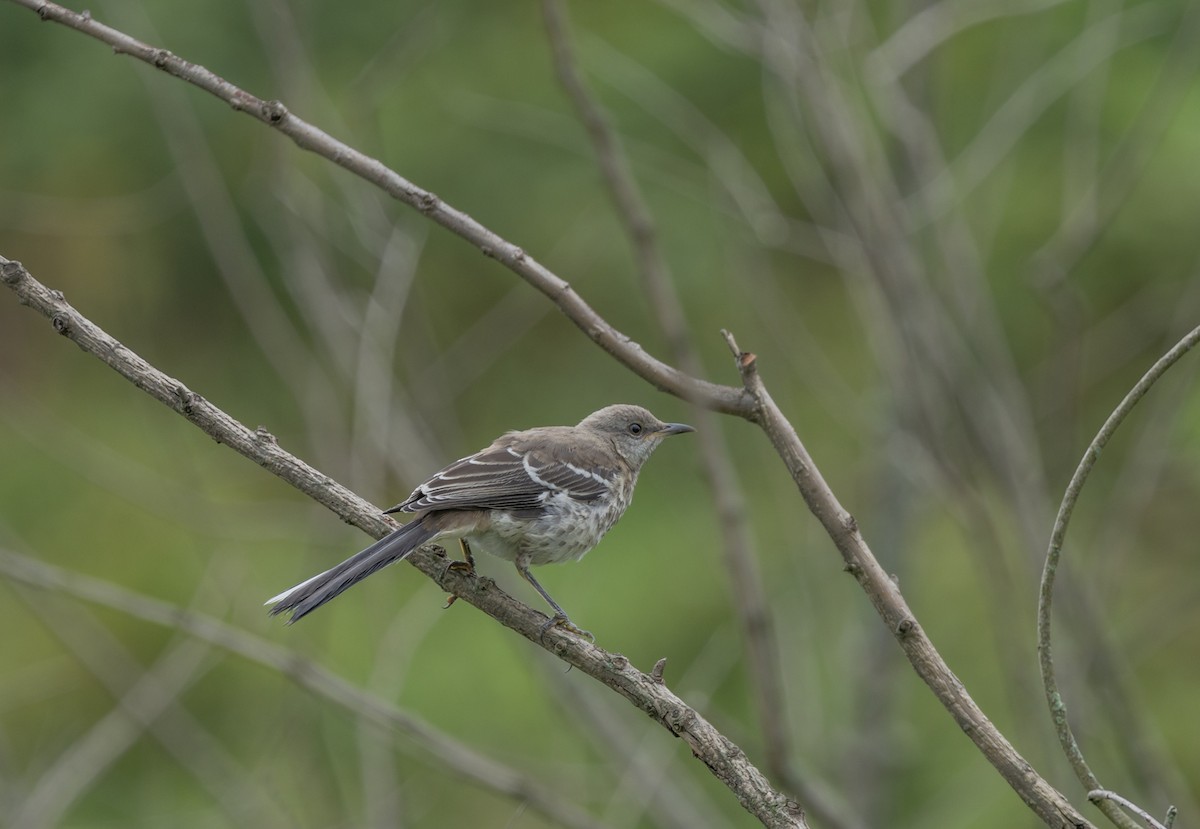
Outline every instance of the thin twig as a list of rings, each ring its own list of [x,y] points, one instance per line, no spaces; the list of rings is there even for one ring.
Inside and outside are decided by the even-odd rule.
[[[1099,789],[1088,792],[1088,800],[1103,807],[1106,802],[1110,802],[1133,813],[1146,824],[1149,829],[1169,829],[1174,817],[1174,806],[1169,809],[1166,823],[1160,822],[1148,812],[1115,792]]]
[[[1068,525],[1081,491],[1101,452],[1123,421],[1159,378],[1200,340],[1200,327],[1196,327],[1157,361],[1134,386],[1108,418],[1086,450],[1067,487],[1053,527],[1041,580],[1037,620],[1039,661],[1045,692],[1051,715],[1061,745],[1080,783],[1089,791],[1103,789],[1085,759],[1068,721],[1067,710],[1056,680],[1051,641],[1051,620],[1055,580]],[[1108,818],[1119,826],[1128,827],[1132,823],[1111,800],[1102,800],[1098,805]]]

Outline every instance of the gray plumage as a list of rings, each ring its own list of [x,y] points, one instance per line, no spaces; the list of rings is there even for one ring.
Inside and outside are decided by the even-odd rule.
[[[423,543],[458,537],[473,547],[512,562],[555,610],[551,624],[562,624],[577,631],[562,610],[530,574],[528,566],[578,559],[595,546],[629,506],[640,468],[666,436],[694,430],[688,425],[661,422],[643,407],[623,404],[602,408],[572,427],[543,427],[507,433],[479,452],[455,461],[415,489],[409,497],[386,513],[416,513],[415,519],[344,562],[270,599],[272,615],[290,611],[292,623],[384,566],[402,559]]]

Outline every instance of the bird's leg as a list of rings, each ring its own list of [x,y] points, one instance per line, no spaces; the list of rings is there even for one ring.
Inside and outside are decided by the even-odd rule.
[[[472,576],[475,572],[475,562],[468,543],[465,537],[459,537],[459,543],[463,556],[463,560],[452,560],[447,563],[445,568],[442,573],[443,578],[450,570],[461,572]],[[451,594],[448,598],[446,603],[443,609],[449,608],[457,599],[457,595]]]
[[[463,560],[452,560],[448,561],[443,572],[443,577],[450,569],[468,574],[475,574],[475,562],[468,543],[465,537],[459,537],[459,543],[463,556]]]
[[[528,569],[528,562],[525,556],[518,556],[514,563],[520,575],[532,585],[554,610],[555,614],[542,626],[541,637],[544,641],[545,634],[551,627],[561,627],[594,643],[595,638],[591,633],[574,625],[565,612],[536,580]]]

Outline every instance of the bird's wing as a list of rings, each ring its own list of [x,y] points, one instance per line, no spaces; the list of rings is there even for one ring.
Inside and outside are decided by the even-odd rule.
[[[486,449],[452,463],[416,489],[405,501],[387,512],[419,512],[432,509],[531,509],[541,507],[551,494],[562,493],[581,501],[595,500],[605,494],[618,470],[580,453],[558,451],[556,442],[546,442],[523,445],[515,441],[499,441]]]

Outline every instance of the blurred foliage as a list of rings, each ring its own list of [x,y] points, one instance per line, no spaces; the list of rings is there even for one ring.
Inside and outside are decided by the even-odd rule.
[[[737,383],[719,328],[756,353],[769,387],[947,660],[985,710],[1041,773],[1094,816],[1056,748],[1037,677],[1033,638],[1036,580],[1056,503],[1086,442],[1143,370],[1197,321],[1200,87],[1180,41],[1197,30],[1183,1],[996,4],[803,4],[852,104],[853,126],[878,143],[905,205],[922,288],[967,337],[962,353],[942,355],[960,370],[923,422],[895,367],[915,364],[894,332],[904,326],[867,273],[849,271],[814,239],[837,203],[812,135],[821,109],[801,100],[789,123],[760,60],[728,40],[761,14],[740,4],[579,3],[570,8],[584,71],[621,134],[649,203],[710,380]],[[611,401],[643,402],[665,419],[687,420],[687,406],[654,391],[610,360],[530,287],[462,241],[201,92],[13,5],[0,3],[0,249],[153,364],[381,506],[395,503],[436,466],[474,450],[505,429],[570,422]],[[262,599],[355,551],[366,539],[129,386],[5,295],[0,304],[0,546],[207,613],[294,649],[497,759],[533,774],[614,826],[660,826],[623,757],[612,755],[575,708],[582,693],[718,826],[753,824],[678,740],[463,604],[442,612],[443,597],[408,568],[389,569],[294,628],[265,617]],[[260,97],[274,99],[467,212],[560,274],[611,323],[657,355],[666,354],[584,133],[555,81],[538,9],[530,3],[159,3],[94,5],[96,18],[205,66]],[[91,660],[122,666],[126,686],[187,639],[116,612],[0,580],[0,826],[53,779],[49,826],[545,826],[544,817],[450,775],[417,743],[368,725],[274,673],[217,650],[201,656],[174,709],[104,764],[80,752],[117,700]],[[1106,452],[1078,509],[1067,549],[1068,604],[1056,629],[1061,677],[1081,741],[1103,782],[1159,815],[1174,801],[1194,820],[1200,757],[1194,690],[1200,680],[1195,504],[1200,486],[1194,367],[1187,359],[1165,378]],[[726,420],[783,652],[795,763],[879,826],[1009,827],[1036,823],[903,662],[761,435],[747,424]],[[643,670],[668,656],[667,681],[762,765],[761,745],[712,507],[692,441],[666,445],[643,474],[635,507],[586,562],[537,574],[575,619]],[[929,117],[923,143],[942,179],[913,161],[868,90],[876,47],[898,34],[931,35],[938,20],[952,31],[899,79],[907,101]],[[1038,474],[1018,481],[971,436],[1003,433],[1015,418],[1031,424],[1022,447]],[[1052,267],[1058,229],[1080,200],[1101,220],[1087,244]],[[995,369],[1014,376],[981,422],[976,393]],[[537,608],[541,600],[501,562],[481,561],[484,571]],[[971,252],[943,253],[957,232],[975,241]]]

